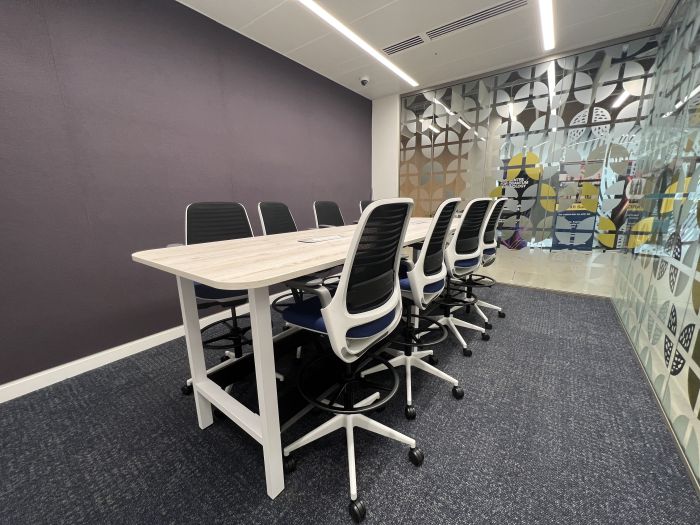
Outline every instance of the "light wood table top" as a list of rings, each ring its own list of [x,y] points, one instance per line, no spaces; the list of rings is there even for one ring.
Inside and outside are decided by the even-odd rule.
[[[163,248],[137,252],[132,255],[133,261],[188,279],[220,289],[239,290],[268,286],[336,266],[345,262],[351,240],[357,226],[349,225],[341,227],[326,228],[224,241]],[[411,218],[404,241],[405,246],[421,241],[426,237],[431,218]],[[300,241],[304,239],[330,237],[340,237],[313,243]]]

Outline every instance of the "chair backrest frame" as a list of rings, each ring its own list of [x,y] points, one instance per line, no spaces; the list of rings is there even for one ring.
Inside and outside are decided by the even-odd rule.
[[[252,237],[254,236],[247,212],[243,204],[236,202],[213,202],[199,202],[191,203],[186,206],[185,219],[185,245]]]
[[[412,269],[407,272],[410,285],[410,293],[413,304],[424,310],[436,296],[442,292],[442,288],[433,292],[426,292],[425,287],[440,281],[444,284],[447,273],[444,254],[448,241],[451,225],[461,198],[450,198],[442,202],[438,208],[431,222],[426,236]],[[431,273],[433,262],[428,260],[428,268],[426,268],[426,258],[439,256],[439,264],[437,270]]]
[[[314,201],[313,206],[315,222],[317,228],[324,226],[344,226],[345,222],[340,208],[336,202],[332,201]],[[333,217],[337,211],[337,216]]]
[[[498,241],[497,243],[496,232],[498,228],[498,223],[502,214],[505,209],[505,204],[508,199],[507,197],[495,198],[493,204],[490,208],[486,218],[486,226],[483,233],[482,242],[482,265],[488,265],[494,262]],[[487,250],[495,250],[490,254],[483,253]]]
[[[460,277],[476,270],[481,263],[483,248],[483,236],[489,209],[493,204],[493,198],[483,197],[485,198],[475,198],[468,202],[462,213],[454,234],[450,240],[445,251],[445,260],[447,271],[451,276]],[[468,267],[457,266],[456,262],[462,260],[473,260],[473,264]],[[460,247],[467,241],[475,246],[471,250],[464,252]]]
[[[321,309],[331,347],[337,356],[344,362],[351,363],[358,359],[371,347],[392,332],[400,322],[402,307],[398,270],[403,243],[413,207],[413,200],[408,198],[394,198],[375,201],[366,208],[358,221],[338,283],[336,291],[328,305]],[[349,308],[349,297],[353,292],[356,265],[359,256],[362,260],[379,261],[383,264],[391,262],[392,281],[386,299],[380,304],[374,304],[359,312],[357,308]],[[376,321],[394,312],[394,316],[390,324],[379,332],[363,338],[351,338],[346,335],[350,329]],[[368,237],[375,235],[379,231],[396,239],[394,244],[383,242],[379,239],[368,241]],[[392,221],[387,228],[378,228],[378,221]],[[388,284],[384,275],[378,275],[376,279],[383,278],[378,286]],[[375,251],[381,246],[381,252]]]
[[[296,222],[287,205],[281,202],[268,201],[258,202],[258,212],[263,233],[263,235],[269,235],[281,233],[289,233],[299,231]],[[280,226],[280,222],[287,221],[285,225]],[[269,208],[265,212],[263,208]],[[271,213],[278,216],[271,216]],[[286,216],[279,216],[280,213]]]

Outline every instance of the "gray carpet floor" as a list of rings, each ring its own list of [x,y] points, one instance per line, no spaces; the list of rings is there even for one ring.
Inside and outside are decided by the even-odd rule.
[[[700,504],[664,419],[608,300],[501,285],[483,292],[483,298],[506,307],[508,318],[494,318],[490,342],[465,331],[474,355],[466,359],[452,339],[436,349],[441,368],[461,379],[466,395],[459,401],[450,396],[450,386],[419,372],[414,372],[414,395],[419,417],[411,422],[403,418],[403,395],[398,395],[376,418],[416,438],[426,457],[422,468],[409,464],[406,447],[358,429],[356,441],[359,492],[369,508],[366,523],[466,524],[471,523],[700,524]],[[319,524],[350,523],[344,434],[337,433],[298,451],[298,469],[286,478],[286,489],[273,501],[266,496],[261,451],[251,437],[221,418],[203,432],[197,428],[193,397],[184,397],[178,390],[188,372],[184,340],[178,340],[1,405],[0,410],[0,523],[190,523]],[[283,437],[286,443],[329,416],[314,413]]]

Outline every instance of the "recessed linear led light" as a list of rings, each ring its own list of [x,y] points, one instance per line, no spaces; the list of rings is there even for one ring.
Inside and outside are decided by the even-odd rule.
[[[555,47],[554,28],[554,21],[552,0],[539,0],[539,9],[542,35],[543,49],[546,51],[553,49]]]
[[[303,5],[363,50],[413,87],[416,87],[420,84],[412,78],[397,66],[389,60],[331,14],[313,0],[297,0]]]
[[[627,91],[623,91],[623,93],[619,95],[619,97],[613,102],[612,107],[613,108],[617,108],[621,106],[626,100],[630,95]]]

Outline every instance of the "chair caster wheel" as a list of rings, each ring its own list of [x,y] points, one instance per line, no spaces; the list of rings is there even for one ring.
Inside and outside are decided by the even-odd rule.
[[[358,500],[351,501],[349,505],[349,512],[351,517],[355,523],[359,523],[363,521],[366,516],[366,506],[362,500],[356,499]]]
[[[432,365],[437,365],[439,361],[439,360],[436,356],[432,355],[431,354],[428,358],[428,362]]]
[[[405,417],[410,420],[414,420],[416,417],[416,411],[415,407],[411,405],[407,405],[405,409]]]
[[[193,392],[193,387],[194,386],[185,384],[185,385],[181,387],[181,391],[183,395],[191,395]]]
[[[471,357],[472,355],[472,351],[466,347],[462,349],[463,355],[467,357]]]
[[[490,335],[485,333],[482,333],[481,339],[485,341],[488,341],[490,339]]]
[[[421,466],[424,460],[424,455],[421,449],[417,448],[409,449],[409,460],[416,466]]]
[[[463,389],[459,386],[454,386],[452,389],[452,395],[457,399],[461,399],[464,397],[464,393]]]
[[[505,318],[506,316],[505,312],[501,311],[498,312],[498,317],[501,318]]]
[[[283,458],[283,470],[284,474],[289,474],[295,471],[297,466],[296,458],[289,456]]]
[[[484,327],[487,331],[488,330],[492,329],[492,324],[488,322],[486,322],[484,323]]]
[[[226,355],[224,355],[220,357],[220,362],[222,363],[228,360],[230,358]]]

